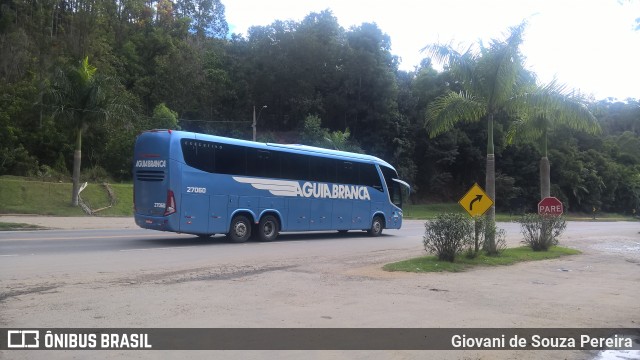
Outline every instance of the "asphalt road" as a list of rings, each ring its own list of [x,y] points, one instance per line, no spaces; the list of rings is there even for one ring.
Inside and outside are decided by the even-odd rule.
[[[372,327],[637,327],[640,322],[640,224],[636,222],[596,223],[570,223],[561,244],[583,250],[582,255],[560,259],[458,273],[415,274],[383,272],[380,267],[387,263],[422,255],[423,221],[407,221],[402,230],[386,230],[382,237],[370,238],[364,232],[283,234],[276,242],[229,244],[220,235],[211,239],[139,229],[57,230],[0,233],[0,327]],[[321,352],[317,353],[283,352],[262,354],[241,352],[241,358],[305,358],[425,359],[425,352]],[[559,356],[569,359],[585,359],[583,352],[467,352],[437,352],[437,358],[504,358],[539,359]],[[11,358],[65,358],[66,352],[11,352]],[[510,246],[517,246],[520,239],[518,223],[501,223]],[[205,359],[237,357],[235,353],[194,353],[189,353]],[[135,358],[157,358],[158,353],[135,352]],[[125,353],[106,352],[100,358],[117,357]]]
[[[409,249],[419,247],[423,226],[421,222],[409,222],[402,230],[386,230],[382,237],[370,238],[363,232],[350,232],[342,235],[336,232],[284,233],[274,243],[250,242],[242,244],[228,243],[222,234],[208,239],[201,239],[195,236],[138,229],[112,230],[65,230],[21,231],[0,233],[0,256],[3,260],[0,266],[1,278],[23,278],[51,271],[101,271],[114,269],[114,264],[118,264],[117,269],[132,271],[138,269],[212,265],[218,262],[243,264],[247,263],[266,262],[299,257],[310,258],[338,253],[342,255],[390,249]]]

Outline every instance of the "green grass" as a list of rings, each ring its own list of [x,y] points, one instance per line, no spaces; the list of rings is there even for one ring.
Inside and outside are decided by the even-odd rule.
[[[420,220],[429,219],[435,218],[436,215],[447,212],[454,213],[465,213],[464,209],[460,205],[456,203],[437,203],[433,204],[405,205],[403,207],[403,215],[405,219],[416,219]]]
[[[32,230],[47,229],[46,227],[38,226],[38,225],[19,223],[10,223],[0,222],[0,231],[5,231],[26,230]]]
[[[71,183],[62,183],[35,181],[29,181],[24,178],[4,176],[0,178],[0,213],[7,214],[13,213],[18,214],[31,214],[65,216],[82,216],[86,214],[79,208],[71,206]],[[131,184],[110,184],[116,196],[116,204],[112,207],[96,214],[102,216],[133,216],[133,202],[132,198],[133,190]],[[90,183],[80,195],[93,210],[109,206],[109,197],[104,187],[100,184]]]
[[[435,218],[439,214],[447,212],[452,213],[467,213],[458,203],[435,203],[433,204],[429,204],[407,205],[403,206],[403,214],[405,219],[423,220],[427,220]],[[518,215],[513,215],[497,213],[496,216],[496,221],[507,222],[518,218]]]
[[[577,250],[568,248],[555,246],[547,251],[534,251],[529,247],[506,248],[502,253],[496,256],[489,256],[482,254],[475,258],[470,259],[463,255],[456,258],[455,262],[439,261],[436,256],[425,256],[389,264],[386,265],[382,268],[387,271],[426,272],[458,272],[465,271],[471,268],[482,266],[496,266],[511,265],[515,263],[527,261],[535,261],[552,259],[564,256],[580,254],[581,252]]]

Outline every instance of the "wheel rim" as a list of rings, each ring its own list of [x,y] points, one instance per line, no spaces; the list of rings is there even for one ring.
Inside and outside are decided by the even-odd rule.
[[[247,228],[246,224],[242,222],[239,222],[235,224],[234,229],[236,236],[241,238],[247,235]]]
[[[379,233],[381,229],[381,224],[379,220],[375,220],[373,225],[373,229],[375,233]]]
[[[267,237],[271,237],[275,232],[275,224],[271,221],[266,221],[263,227],[263,234]]]

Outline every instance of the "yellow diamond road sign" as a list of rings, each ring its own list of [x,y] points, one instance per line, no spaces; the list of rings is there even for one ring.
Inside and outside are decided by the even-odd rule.
[[[472,216],[480,216],[484,214],[494,203],[493,201],[476,182],[464,196],[460,199],[458,203]]]

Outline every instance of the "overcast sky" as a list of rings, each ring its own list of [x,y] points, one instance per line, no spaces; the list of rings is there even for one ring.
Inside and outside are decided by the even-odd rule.
[[[640,0],[392,0],[221,0],[226,9],[226,17],[232,32],[244,34],[250,26],[271,24],[275,20],[301,20],[309,13],[330,9],[344,28],[368,22],[374,22],[391,37],[393,54],[402,58],[400,69],[411,70],[426,56],[419,51],[429,44],[438,42],[468,45],[493,38],[503,38],[509,26],[517,25],[525,18],[529,22],[521,49],[527,60],[526,65],[536,73],[541,82],[548,82],[555,76],[559,81],[598,99],[609,97],[624,99],[629,97],[640,99],[640,31],[635,31],[635,19],[640,17]]]

